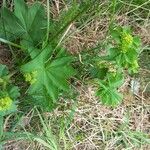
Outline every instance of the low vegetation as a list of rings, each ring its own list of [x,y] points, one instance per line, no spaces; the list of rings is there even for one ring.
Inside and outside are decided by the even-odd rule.
[[[7,1],[3,0],[0,12],[0,34],[1,50],[0,57],[1,61],[0,68],[0,149],[28,149],[69,150],[73,149],[78,150],[83,149],[92,150],[115,149],[149,149],[150,140],[149,137],[149,95],[147,91],[149,91],[149,59],[143,59],[143,57],[149,57],[150,37],[145,38],[146,35],[142,35],[142,30],[149,31],[149,12],[150,1],[145,0],[137,1],[120,1],[122,0],[102,1],[97,0],[75,1],[27,1],[21,0]]]

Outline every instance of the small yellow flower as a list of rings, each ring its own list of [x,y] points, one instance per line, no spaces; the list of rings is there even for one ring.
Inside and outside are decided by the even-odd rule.
[[[24,73],[25,80],[26,82],[30,82],[32,79],[31,74],[30,73],[26,73],[25,75]]]
[[[133,44],[133,38],[130,34],[126,33],[124,33],[122,34],[122,38],[121,51],[124,53],[126,53],[131,45]]]
[[[109,72],[114,73],[118,72],[117,71],[115,67],[113,66],[112,65],[109,69]]]
[[[31,85],[35,83],[37,80],[38,79],[33,78],[30,82]]]
[[[133,42],[133,37],[129,34],[125,33],[127,34],[123,34],[123,40],[127,45],[131,45]]]
[[[32,73],[33,77],[36,77],[38,72],[37,71],[33,71]]]
[[[103,61],[99,62],[98,66],[99,64],[99,68],[107,68],[108,70],[108,72],[112,73],[116,73],[117,71],[116,66],[110,62],[106,61]]]
[[[25,81],[30,83],[31,85],[37,81],[36,77],[37,75],[37,71],[32,71],[34,72],[24,74],[25,80]]]
[[[8,110],[10,108],[12,104],[12,99],[11,98],[7,96],[8,97],[1,98],[0,101],[0,111]]]
[[[101,68],[107,68],[112,64],[109,62],[105,61],[101,61],[96,64]]]
[[[122,43],[121,47],[121,51],[122,53],[126,53],[128,50],[128,46],[126,44]]]

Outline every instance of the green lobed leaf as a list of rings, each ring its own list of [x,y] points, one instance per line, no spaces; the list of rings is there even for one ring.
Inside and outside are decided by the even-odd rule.
[[[40,43],[42,42],[46,35],[46,29],[47,21],[45,17],[45,11],[44,6],[40,3],[36,2],[32,5],[28,7],[24,0],[14,0],[14,12],[12,12],[6,8],[4,6],[1,11],[0,26],[0,38],[3,38],[11,41],[17,39],[21,38],[21,43],[25,48],[29,48],[31,46],[35,46]]]
[[[124,79],[122,73],[123,72],[117,72],[114,76],[114,73],[110,73],[107,75],[107,79],[109,83],[109,87],[113,88],[117,88],[121,86],[123,83]]]
[[[108,72],[105,78],[105,80],[98,80],[99,85],[98,89],[96,93],[97,96],[100,97],[100,101],[101,100],[103,104],[105,104],[109,106],[114,106],[112,107],[119,105],[123,97],[121,93],[119,93],[117,89],[123,84],[124,79],[122,73],[122,71],[121,70],[117,70],[116,74],[115,72]]]
[[[4,65],[0,64],[0,77],[7,76],[9,72],[7,67],[5,66],[7,65]]]
[[[111,87],[110,88],[107,84],[105,85],[101,83],[100,82],[100,87],[96,94],[99,98],[100,97],[101,102],[106,105],[115,107],[116,106],[120,104],[122,100],[123,97],[121,93],[118,92],[115,88]]]
[[[9,10],[7,8],[3,7],[1,10],[0,31],[0,38],[3,38],[9,40],[13,40],[22,36],[25,32],[24,28],[23,30],[23,25],[19,19]]]
[[[20,92],[18,91],[20,91],[18,87],[17,86],[13,86],[11,85],[7,87],[8,95],[14,100],[15,100],[20,96]]]
[[[90,72],[93,78],[103,79],[102,80],[105,78],[108,71],[108,68],[103,68],[95,67],[93,68],[92,66],[92,70],[91,68]]]
[[[53,60],[48,60],[49,56],[50,57],[53,50],[50,46],[49,46],[44,49],[43,50],[37,57],[21,67],[21,71],[25,74],[26,73],[30,73],[34,71],[36,71],[36,79],[35,83],[31,84],[30,89],[29,87],[29,92],[32,94],[38,91],[42,90],[42,91],[46,90],[46,92],[52,99],[55,102],[58,97],[59,91],[62,90],[63,90],[67,91],[69,88],[69,86],[67,82],[67,79],[71,77],[75,73],[74,69],[70,66],[70,62],[72,61],[72,57],[69,56],[59,57]]]
[[[16,0],[14,1],[15,7],[15,12],[14,10],[15,15],[19,18],[23,25],[23,29],[24,29],[26,33],[23,37],[24,40],[29,42],[29,44],[33,43],[34,45],[40,43],[38,42],[42,41],[46,34],[46,24],[45,11],[43,5],[37,2],[36,2],[31,6],[28,7],[24,1],[25,0]]]

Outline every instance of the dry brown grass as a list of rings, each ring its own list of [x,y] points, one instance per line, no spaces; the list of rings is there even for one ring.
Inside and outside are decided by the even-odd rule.
[[[128,122],[127,129],[125,129],[125,132],[129,130],[134,131],[141,131],[146,133],[150,133],[149,128],[150,130],[149,117],[149,106],[148,101],[144,101],[143,95],[138,95],[138,98],[134,99],[128,105],[128,101],[131,101],[131,99],[127,98],[124,101],[120,106],[114,109],[109,108],[104,106],[100,104],[94,95],[94,92],[92,87],[84,87],[86,86],[78,88],[78,92],[80,93],[78,100],[78,103],[75,115],[73,121],[70,126],[68,130],[66,131],[67,141],[72,143],[72,148],[70,149],[77,150],[92,150],[115,149],[119,150],[120,149],[124,149],[122,144],[118,141],[121,137],[117,136],[117,132],[119,132],[119,128],[124,124],[125,124],[128,119]],[[131,149],[136,149],[134,144],[128,138],[129,142],[129,145]],[[59,116],[60,115],[64,113],[65,112],[55,111],[55,115]],[[141,147],[146,150],[147,146],[146,144],[145,146]]]

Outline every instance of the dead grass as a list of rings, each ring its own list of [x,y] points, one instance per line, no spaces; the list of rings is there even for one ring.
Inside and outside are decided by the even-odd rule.
[[[80,94],[78,101],[78,104],[76,112],[73,121],[70,126],[68,130],[66,132],[66,136],[68,137],[67,141],[72,143],[72,148],[70,149],[77,150],[83,150],[83,149],[87,150],[120,149],[124,149],[123,144],[120,143],[120,138],[117,134],[122,125],[127,123],[128,121],[127,128],[126,130],[125,128],[125,132],[129,130],[132,131],[141,131],[149,134],[150,133],[149,128],[150,130],[149,117],[149,106],[148,104],[143,102],[143,100],[139,98],[135,100],[134,100],[128,105],[124,102],[118,107],[114,109],[111,109],[100,104],[93,94],[94,92],[92,88],[93,87],[81,87],[77,89]],[[129,140],[130,144],[129,143],[130,148],[134,149],[135,145]],[[54,112],[57,114],[61,114],[64,112]],[[138,96],[141,97],[142,99],[142,96]],[[120,146],[117,145],[120,144]]]

